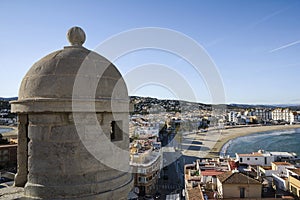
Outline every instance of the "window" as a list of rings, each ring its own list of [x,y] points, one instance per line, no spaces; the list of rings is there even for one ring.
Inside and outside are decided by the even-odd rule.
[[[111,134],[110,132],[111,141],[121,141],[123,138],[122,123],[122,121],[112,121],[111,124]]]
[[[293,186],[291,186],[291,190],[292,194],[297,195],[297,189]]]
[[[248,162],[250,159],[251,158],[247,158]]]
[[[240,162],[243,162],[243,158],[240,158]]]
[[[255,160],[258,160],[258,158],[255,158]]]
[[[267,164],[267,157],[264,158],[265,164],[266,166]]]

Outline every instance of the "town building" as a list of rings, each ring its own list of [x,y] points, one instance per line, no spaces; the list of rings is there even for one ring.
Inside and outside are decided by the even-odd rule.
[[[295,167],[294,165],[288,162],[272,162],[271,164],[272,170],[279,174],[287,175],[287,169],[294,169]]]
[[[300,168],[296,168],[298,169],[289,169],[287,170],[288,176],[289,187],[289,191],[295,196],[299,198],[300,196]]]
[[[255,111],[255,116],[257,117],[258,121],[264,121],[266,122],[271,120],[272,118],[272,111],[270,109],[258,108]]]
[[[217,189],[219,198],[225,198],[223,199],[230,198],[261,198],[262,192],[262,183],[244,174],[234,170],[235,171],[229,171],[219,175],[217,175]]]
[[[242,154],[236,153],[236,161],[237,161],[242,164],[252,165],[259,166],[269,166],[273,165],[270,163],[275,162],[294,162],[299,159],[295,153],[289,152],[270,152],[262,150],[257,151],[259,152],[253,152],[249,154]]]
[[[295,122],[294,121],[294,115],[292,111],[291,111],[287,108],[285,109],[281,108],[277,108],[272,111],[272,120],[274,120],[279,121],[279,120],[291,123]]]
[[[274,161],[277,162],[290,162],[294,163],[295,162],[299,159],[296,153],[290,152],[277,152],[273,151],[269,152],[271,156],[275,157],[274,158]]]
[[[200,187],[201,179],[201,172],[199,164],[199,160],[198,160],[192,164],[188,164],[184,166],[184,170],[185,186],[185,196],[187,200],[190,200],[203,199],[203,194]]]
[[[238,122],[238,116],[241,114],[239,112],[231,111],[228,113],[228,122],[231,124],[237,124]]]
[[[272,162],[272,164],[271,168],[273,172],[272,173],[273,182],[273,187],[277,190],[287,191],[288,189],[288,183],[289,185],[287,171],[289,169],[293,169],[296,167],[292,164],[287,162]]]
[[[267,166],[271,166],[271,162],[274,162],[274,156],[273,156],[269,153],[261,151],[257,152],[255,152],[248,154],[240,154],[236,153],[236,161],[242,164],[252,165]]]
[[[186,197],[197,196],[200,198],[203,197],[216,195],[217,185],[217,175],[223,174],[223,173],[228,171],[230,167],[229,161],[227,159],[219,158],[212,159],[198,159],[192,164],[188,164],[184,166],[185,189]],[[199,189],[201,185],[201,190]]]
[[[138,195],[142,196],[151,194],[155,192],[156,187],[155,187],[158,181],[160,175],[160,171],[162,167],[162,156],[161,143],[154,140],[145,139],[143,140],[134,140],[130,145],[130,165],[133,169],[134,175],[134,186],[138,188]]]
[[[287,169],[293,169],[295,168],[293,164],[286,162],[273,162],[272,161],[271,166],[258,166],[258,174],[259,176],[264,178],[268,183],[268,186],[271,187],[285,191],[287,191],[288,190]]]

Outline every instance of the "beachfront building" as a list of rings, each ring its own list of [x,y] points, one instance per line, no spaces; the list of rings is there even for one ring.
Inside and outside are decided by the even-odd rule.
[[[300,111],[294,111],[293,113],[294,117],[294,121],[295,123],[299,123],[300,121]]]
[[[300,158],[297,157],[297,154],[290,152],[269,152],[262,150],[257,151],[259,152],[253,152],[249,154],[242,154],[236,153],[236,161],[242,164],[252,165],[261,166],[271,166],[271,163],[274,162],[291,162],[293,163]]]
[[[229,171],[222,174],[218,175],[217,176],[217,186],[218,196],[225,199],[228,198],[261,198],[262,190],[262,184],[257,180],[237,171]]]
[[[255,116],[257,117],[258,121],[270,121],[272,118],[272,111],[269,109],[257,108],[255,111]]]
[[[156,185],[160,174],[160,170],[162,167],[162,155],[161,146],[160,142],[156,142],[153,140],[146,139],[144,140],[134,140],[130,145],[130,164],[133,168],[134,176],[134,185],[138,190],[139,195],[145,195],[150,194],[155,192]]]
[[[300,160],[299,159],[296,153],[290,152],[279,152],[271,151],[273,152],[269,152],[271,156],[272,155],[274,157],[274,161],[279,162],[290,162],[294,163],[296,160]]]
[[[264,166],[271,166],[271,162],[274,162],[274,155],[273,157],[270,153],[262,151],[258,151],[260,152],[255,152],[248,154],[240,154],[236,153],[236,161],[242,164]]]
[[[280,121],[279,120],[285,121],[291,123],[295,122],[294,121],[294,116],[293,112],[288,109],[289,108],[284,109],[280,108],[277,108],[272,111],[272,120]]]
[[[230,111],[232,112],[229,112],[227,116],[228,116],[228,122],[231,124],[237,124],[238,122],[238,115],[239,117],[240,113],[234,111]]]

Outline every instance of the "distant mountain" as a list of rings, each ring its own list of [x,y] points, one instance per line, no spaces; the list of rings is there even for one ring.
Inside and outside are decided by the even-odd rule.
[[[300,111],[300,105],[296,104],[276,104],[272,105],[254,104],[238,104],[234,103],[225,105],[216,105],[212,106],[211,104],[205,104],[201,103],[191,102],[180,100],[168,100],[160,99],[149,97],[132,96],[130,97],[131,103],[135,104],[134,105],[134,111],[137,113],[147,113],[152,107],[152,112],[154,112],[153,109],[159,111],[159,109],[155,109],[153,105],[157,105],[167,111],[172,111],[191,110],[211,110],[214,108],[212,107],[220,106],[224,106],[229,110],[235,110],[258,109],[266,109],[285,108],[289,108],[294,111]]]
[[[279,107],[300,107],[300,104],[274,104],[274,106]]]
[[[279,106],[273,105],[259,105],[255,104],[257,105],[253,104],[228,104],[228,106],[227,104],[228,108],[238,108],[245,109],[260,108],[267,108],[272,109],[277,107]]]
[[[8,98],[0,97],[0,100],[3,101],[11,101],[16,100],[19,98],[17,97],[10,97]]]

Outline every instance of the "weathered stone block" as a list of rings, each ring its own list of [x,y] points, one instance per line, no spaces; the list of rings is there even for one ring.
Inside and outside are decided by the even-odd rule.
[[[50,127],[48,126],[41,126],[32,125],[28,126],[28,135],[29,139],[42,142],[44,141],[48,141],[49,140],[50,132]]]
[[[50,125],[63,124],[67,124],[68,122],[68,114],[66,113],[51,113],[49,114],[30,114],[29,117],[29,123],[35,125],[43,125],[43,124],[47,125],[52,124]]]

